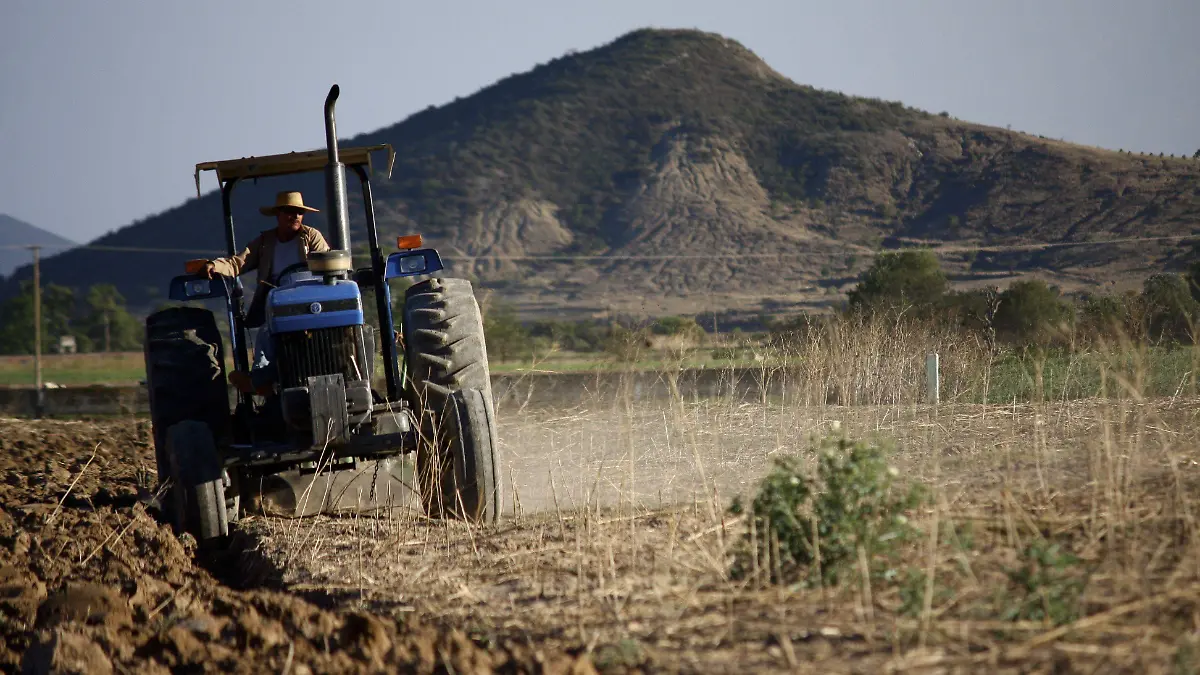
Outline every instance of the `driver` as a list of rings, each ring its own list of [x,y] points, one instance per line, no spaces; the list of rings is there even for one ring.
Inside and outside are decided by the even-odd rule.
[[[319,212],[316,208],[305,206],[300,191],[278,192],[274,206],[260,207],[260,212],[276,219],[276,227],[261,232],[258,237],[249,242],[241,254],[207,261],[204,271],[209,278],[215,273],[230,277],[236,277],[247,271],[258,270],[254,295],[246,319],[246,327],[253,328],[260,327],[265,319],[265,305],[267,293],[277,280],[278,273],[291,265],[306,261],[308,253],[329,251],[330,247],[319,231],[302,223],[304,212]]]
[[[266,298],[269,289],[277,283],[278,273],[292,265],[306,261],[309,252],[329,251],[330,247],[319,231],[302,223],[304,213],[320,211],[304,204],[301,193],[297,191],[277,192],[274,205],[259,207],[262,214],[276,217],[276,227],[262,232],[245,247],[241,254],[207,261],[203,272],[211,279],[214,273],[233,278],[250,270],[257,270],[255,290],[246,318],[246,328],[260,328],[264,322]],[[229,379],[241,392],[262,392],[261,377],[234,370]],[[255,340],[254,371],[258,371],[267,365],[271,356],[264,346],[269,341],[265,329],[259,330]]]

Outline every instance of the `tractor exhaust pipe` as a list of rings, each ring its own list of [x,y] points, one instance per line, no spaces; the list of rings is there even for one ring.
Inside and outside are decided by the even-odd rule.
[[[325,168],[326,196],[326,203],[329,213],[330,249],[349,251],[349,232],[347,198],[344,165],[339,161],[334,112],[335,104],[340,92],[339,86],[334,83],[327,96],[324,108],[326,137],[328,153],[328,162]]]

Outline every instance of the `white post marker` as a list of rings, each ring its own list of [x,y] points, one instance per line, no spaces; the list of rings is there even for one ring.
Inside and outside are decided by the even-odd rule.
[[[927,354],[926,363],[927,397],[927,402],[935,404],[939,403],[940,396],[939,361],[939,355],[936,353]]]

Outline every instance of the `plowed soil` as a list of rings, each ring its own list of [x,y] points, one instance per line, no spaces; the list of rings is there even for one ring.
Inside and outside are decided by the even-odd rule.
[[[295,594],[262,588],[234,588],[255,584],[254,558],[237,547],[221,559],[197,560],[193,541],[175,536],[142,501],[153,482],[153,455],[146,422],[92,422],[0,420],[0,469],[4,474],[0,500],[0,666],[6,672],[150,673],[161,672],[261,673],[270,672],[592,672],[589,660],[564,652],[546,652],[524,642],[481,645],[461,630],[431,626],[412,616],[397,620],[350,609],[325,610]]]
[[[1200,663],[1200,573],[1195,494],[1200,484],[1200,400],[988,407],[779,409],[766,406],[694,404],[669,409],[538,411],[502,416],[508,515],[500,526],[476,527],[418,517],[242,518],[229,551],[199,556],[192,541],[160,521],[152,501],[153,459],[146,421],[0,421],[0,669],[6,672],[762,672],[1193,672]],[[934,539],[906,547],[895,583],[773,586],[731,578],[730,561],[747,523],[727,510],[732,494],[748,494],[777,454],[798,454],[811,461],[810,436],[833,432],[897,439],[898,471],[932,486],[936,504],[913,516]],[[1038,571],[1023,552],[1041,540],[1073,552],[1079,560]],[[1071,618],[1053,621],[1037,612],[1065,602],[1079,609]]]

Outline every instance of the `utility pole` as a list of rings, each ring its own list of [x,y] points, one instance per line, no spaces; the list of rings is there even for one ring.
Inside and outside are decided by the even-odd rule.
[[[40,246],[31,245],[33,260],[34,304],[34,360],[35,382],[35,418],[39,419],[43,416],[44,408],[44,400],[42,376],[41,351],[42,342],[41,335],[42,322],[41,317],[40,268]]]

